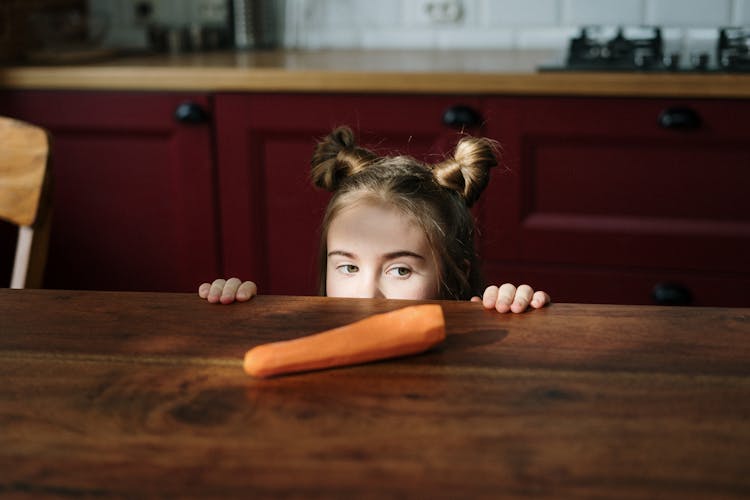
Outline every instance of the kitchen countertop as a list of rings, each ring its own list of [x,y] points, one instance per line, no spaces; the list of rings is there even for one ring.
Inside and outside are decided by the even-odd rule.
[[[168,91],[328,92],[541,95],[739,98],[750,98],[750,74],[688,73],[538,72],[536,68],[562,57],[560,52],[545,50],[506,51],[496,50],[341,50],[295,51],[273,51],[217,52],[192,54],[124,55],[96,62],[53,65],[13,65],[0,68],[0,89],[42,89]]]

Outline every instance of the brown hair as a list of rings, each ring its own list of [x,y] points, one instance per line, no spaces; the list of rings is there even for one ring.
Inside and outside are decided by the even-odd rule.
[[[464,137],[458,142],[453,156],[435,164],[423,163],[410,156],[379,157],[373,152],[357,145],[352,130],[347,127],[338,127],[318,144],[311,160],[311,177],[315,185],[334,193],[327,207],[321,227],[320,261],[320,295],[326,295],[327,234],[330,224],[342,209],[367,198],[393,205],[412,218],[423,228],[439,266],[440,282],[439,299],[468,299],[475,295],[481,295],[482,280],[478,259],[474,248],[475,226],[470,207],[477,200],[489,181],[489,169],[498,164],[497,143],[485,138]]]

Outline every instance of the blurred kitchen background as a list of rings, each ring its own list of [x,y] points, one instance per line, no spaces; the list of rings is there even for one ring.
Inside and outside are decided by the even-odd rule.
[[[632,26],[645,25],[662,26],[665,43],[692,52],[715,45],[718,26],[750,26],[750,0],[351,0],[4,0],[0,5],[0,45],[6,53],[32,45],[37,49],[65,43],[84,41],[106,49],[174,51],[209,50],[230,47],[308,49],[335,48],[350,49],[493,49],[562,48],[582,25]]]
[[[579,26],[590,24],[619,25],[658,25],[675,28],[669,37],[699,40],[716,36],[716,27],[750,25],[750,0],[377,0],[239,0],[88,0],[90,12],[104,15],[113,21],[105,43],[119,47],[145,47],[148,43],[146,24],[153,22],[175,27],[201,25],[216,26],[229,25],[233,12],[246,11],[258,30],[272,28],[278,19],[278,42],[287,48],[311,49],[326,48],[538,48],[561,47]]]
[[[298,295],[316,294],[317,228],[328,196],[310,186],[307,168],[315,142],[337,124],[352,124],[366,145],[428,159],[447,151],[462,131],[500,140],[507,169],[496,173],[478,211],[484,272],[489,282],[528,282],[551,293],[556,301],[749,306],[750,202],[747,196],[750,151],[750,61],[750,0],[0,0],[0,114],[42,126],[53,136],[54,212],[44,286],[59,289],[194,291],[199,283],[221,276],[237,276],[259,282],[264,293]],[[5,247],[12,256],[16,237],[0,225],[0,263]]]

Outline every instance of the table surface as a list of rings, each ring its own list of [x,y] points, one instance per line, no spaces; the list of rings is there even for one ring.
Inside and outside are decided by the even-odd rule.
[[[403,301],[260,296],[247,303],[228,306],[209,305],[190,294],[96,292],[0,289],[0,494],[32,498],[48,496],[159,497],[278,497],[565,498],[747,498],[750,493],[750,309],[692,308],[558,304],[521,315],[501,315],[467,302],[442,302],[449,336],[443,345],[425,354],[350,367],[262,380],[251,379],[241,371],[244,351],[262,342],[300,336],[410,304]]]

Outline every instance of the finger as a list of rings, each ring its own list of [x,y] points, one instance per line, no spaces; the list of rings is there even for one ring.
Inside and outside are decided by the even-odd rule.
[[[226,282],[221,293],[220,302],[223,304],[229,304],[235,301],[238,289],[242,282],[237,278],[233,277],[226,281]]]
[[[543,291],[538,291],[534,293],[534,294],[530,304],[532,307],[537,309],[545,306],[550,303],[551,299],[547,293]]]
[[[499,290],[497,286],[493,285],[486,288],[483,295],[482,302],[483,300],[483,305],[486,309],[490,309],[494,308],[497,300]]]
[[[480,302],[483,300],[478,296],[473,296],[472,298],[471,296],[470,302]]]
[[[205,299],[208,297],[209,292],[211,285],[208,283],[203,283],[199,286],[198,293],[200,298]]]
[[[221,279],[214,280],[210,286],[209,293],[207,299],[209,303],[218,303],[222,294],[222,291],[227,280]]]
[[[248,300],[257,294],[257,287],[255,283],[251,281],[244,281],[239,287],[237,291],[236,296],[237,301],[243,302]]]
[[[516,287],[510,283],[506,283],[501,285],[498,292],[497,300],[495,304],[495,308],[498,312],[503,313],[507,312],[511,310],[511,305],[514,300],[516,292]]]
[[[532,299],[534,291],[530,286],[526,285],[521,285],[517,288],[513,302],[510,307],[512,312],[517,313],[524,312],[528,308],[529,304]]]

